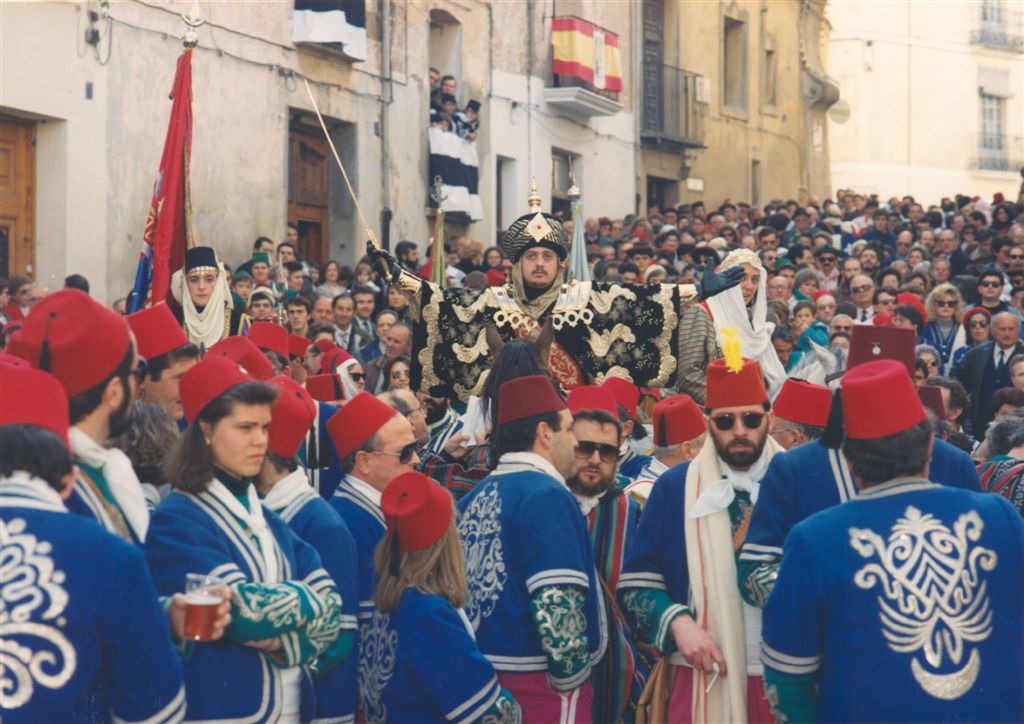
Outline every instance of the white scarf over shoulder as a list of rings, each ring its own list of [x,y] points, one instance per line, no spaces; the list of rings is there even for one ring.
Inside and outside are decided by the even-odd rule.
[[[96,442],[80,429],[73,426],[69,430],[69,440],[73,456],[92,467],[101,469],[111,492],[127,523],[132,529],[139,542],[145,542],[149,521],[149,511],[142,485],[138,479],[129,459],[121,450],[114,448],[106,448]]]

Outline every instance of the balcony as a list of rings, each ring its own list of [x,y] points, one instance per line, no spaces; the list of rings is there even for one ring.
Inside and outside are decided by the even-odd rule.
[[[971,44],[1014,53],[1024,53],[1024,14],[1017,10],[1011,10],[1000,4],[983,3],[979,8],[971,34]]]
[[[970,159],[970,168],[985,171],[1002,171],[1015,173],[1024,166],[1024,137],[993,134],[977,134],[974,139],[974,145],[977,150],[976,155]]]
[[[701,76],[673,66],[648,62],[644,64],[641,140],[646,144],[677,150],[688,148],[704,148],[703,118],[704,112],[704,103],[698,101]]]

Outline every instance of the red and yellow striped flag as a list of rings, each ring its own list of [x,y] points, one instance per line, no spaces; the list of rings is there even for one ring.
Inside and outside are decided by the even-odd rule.
[[[552,18],[553,73],[576,77],[589,83],[599,90],[622,92],[622,71],[618,35],[596,27],[587,21],[572,17]]]

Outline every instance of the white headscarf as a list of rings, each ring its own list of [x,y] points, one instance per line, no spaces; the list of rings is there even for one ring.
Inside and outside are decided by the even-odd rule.
[[[218,280],[208,302],[202,311],[198,311],[187,291],[184,270],[179,268],[172,276],[171,285],[172,293],[183,309],[185,331],[191,342],[203,346],[208,349],[226,336],[225,327],[229,322],[231,312],[233,308],[233,301],[227,282],[227,276],[223,264],[218,261]]]
[[[360,388],[356,384],[351,378],[349,372],[351,367],[358,365],[358,361],[353,357],[338,365],[335,372],[341,383],[345,401],[350,400],[360,392]]]
[[[720,267],[720,271],[745,263],[753,266],[760,271],[759,287],[755,297],[752,317],[748,316],[747,308],[739,284],[707,300],[721,344],[721,328],[734,327],[740,335],[743,356],[757,361],[767,382],[769,397],[773,400],[786,380],[786,373],[771,343],[771,337],[776,325],[767,321],[766,272],[758,256],[750,249],[737,249],[728,254]]]

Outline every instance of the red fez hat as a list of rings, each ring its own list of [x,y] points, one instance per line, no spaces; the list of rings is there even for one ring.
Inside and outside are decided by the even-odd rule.
[[[905,366],[894,360],[884,359],[864,363],[849,371],[842,378],[841,397],[845,434],[848,439],[863,440],[881,438],[902,432],[924,421],[925,413],[911,377],[907,375]]]
[[[870,323],[877,326],[891,326],[893,319],[892,315],[880,313],[874,315]]]
[[[129,327],[122,317],[79,290],[65,289],[47,296],[35,305],[26,319],[22,328],[10,338],[7,351],[26,360],[36,368],[51,372],[63,384],[68,396],[75,396],[91,389],[109,377],[123,361],[130,348]]]
[[[712,409],[758,405],[769,400],[764,384],[760,368],[756,361],[744,358],[741,369],[737,372],[729,369],[724,359],[715,360],[707,367],[706,384],[706,408]]]
[[[367,392],[361,392],[350,400],[334,415],[327,422],[328,431],[339,455],[343,459],[351,454],[390,420],[398,412]]]
[[[207,357],[211,355],[225,357],[241,366],[249,375],[258,380],[269,380],[273,375],[273,367],[261,351],[249,338],[233,336],[224,339],[214,345],[208,350]]]
[[[289,357],[289,332],[283,327],[273,322],[258,322],[249,326],[248,337],[259,349],[273,351],[281,355],[287,361]]]
[[[450,526],[453,515],[453,507],[451,493],[419,471],[410,471],[396,477],[388,483],[381,496],[381,507],[386,523],[388,536],[404,553],[426,549],[441,539]]]
[[[327,339],[320,339],[313,343],[313,346],[317,348],[320,353],[325,353],[337,348],[337,345],[331,341]]]
[[[125,316],[135,336],[138,354],[147,360],[152,360],[177,348],[189,344],[189,339],[166,304],[159,304]]]
[[[946,417],[945,407],[941,392],[942,387],[929,385],[924,385],[917,388],[919,398],[924,407],[930,409],[935,413],[939,420],[944,420]]]
[[[706,423],[703,412],[689,395],[679,394],[660,401],[653,407],[653,432],[654,444],[659,447],[670,447],[696,438],[707,431]]]
[[[812,295],[812,300],[816,302],[819,298],[826,296],[831,296],[835,299],[836,293],[828,290],[819,290]]]
[[[294,334],[289,334],[288,340],[289,352],[289,357],[292,359],[302,358],[311,343],[308,338]]]
[[[773,405],[773,409],[777,417],[794,422],[809,425],[823,427],[827,424],[828,417],[832,399],[832,393],[827,387],[800,380],[789,378],[784,383]]]
[[[912,377],[915,370],[915,333],[913,329],[898,327],[877,327],[872,325],[858,324],[853,327],[847,365],[847,371],[867,362],[882,360],[895,360],[903,364],[908,374]]]
[[[337,366],[353,358],[346,350],[337,347],[334,347],[323,356],[321,360],[321,373],[328,374],[332,373]]]
[[[50,374],[27,366],[23,367],[11,364],[0,364],[0,425],[15,424],[25,424],[37,426],[53,432],[68,445],[69,405],[67,393],[57,378]]]
[[[31,364],[22,358],[0,350],[0,366],[11,366],[28,369],[32,368]]]
[[[635,416],[640,395],[637,387],[629,381],[619,377],[607,377],[601,387],[609,391],[615,399],[616,403],[626,409],[630,416]]]
[[[555,389],[549,377],[545,375],[531,375],[513,379],[502,384],[499,389],[498,401],[499,407],[499,425],[556,411],[567,409],[565,403]]]
[[[494,287],[501,286],[505,283],[505,273],[501,270],[497,268],[492,268],[487,271],[485,276],[486,276],[488,286]]]
[[[314,400],[324,402],[332,402],[344,399],[344,392],[341,386],[341,382],[337,375],[331,374],[321,374],[323,375],[308,376],[306,379],[306,390]]]
[[[206,406],[232,387],[243,382],[254,381],[251,377],[242,370],[237,363],[223,356],[209,354],[198,363],[185,372],[180,381],[180,395],[186,419],[190,422],[195,421]]]
[[[902,292],[897,295],[897,305],[909,305],[915,307],[919,312],[924,320],[928,321],[928,315],[925,307],[920,298],[915,294],[911,292]]]
[[[608,412],[617,420],[619,416],[616,407],[615,399],[608,389],[590,385],[577,387],[571,390],[566,400],[567,407],[574,416],[584,410],[602,410]]]
[[[272,418],[269,434],[268,446],[270,451],[276,455],[286,458],[294,458],[316,416],[316,405],[312,397],[300,385],[290,378],[280,374],[267,382],[280,390],[272,409]]]

